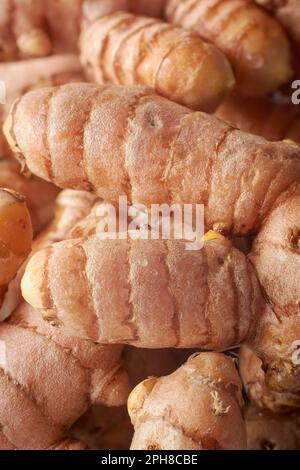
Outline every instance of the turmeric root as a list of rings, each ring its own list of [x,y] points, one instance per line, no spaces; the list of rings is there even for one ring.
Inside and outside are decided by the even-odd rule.
[[[240,373],[242,379],[248,396],[254,404],[263,410],[268,410],[274,413],[287,413],[300,408],[299,387],[295,386],[299,380],[299,374],[293,374],[293,370],[289,365],[288,361],[283,357],[281,359],[281,342],[288,341],[288,337],[285,339],[286,334],[290,335],[293,328],[293,322],[287,325],[281,333],[280,330],[280,324],[277,325],[277,331],[272,325],[272,320],[274,323],[274,313],[273,316],[269,315],[271,326],[265,335],[261,335],[264,341],[262,350],[263,354],[255,352],[254,348],[243,345],[240,351],[239,361]],[[270,351],[269,356],[265,353],[265,342]],[[294,352],[290,350],[290,356]],[[279,365],[279,371],[275,370]],[[297,348],[294,353],[298,354]],[[290,383],[286,382],[289,377]],[[280,382],[281,374],[283,380]],[[277,344],[280,346],[276,349]],[[274,333],[274,337],[270,336]]]
[[[31,251],[32,233],[32,227],[30,217],[24,198],[17,193],[7,189],[0,189],[0,305],[2,304],[3,298],[9,283],[15,276],[19,268]]]
[[[243,131],[262,136],[270,141],[291,140],[300,143],[300,108],[290,103],[286,104],[273,103],[269,98],[244,98],[237,95],[230,95],[221,105],[215,114],[220,118]]]
[[[265,7],[269,11],[274,13],[276,17],[284,27],[294,42],[300,47],[300,31],[299,27],[300,21],[300,5],[298,0],[255,0],[258,5]]]
[[[55,207],[55,214],[53,219],[46,229],[34,240],[33,247],[33,251],[48,247],[54,243],[65,240],[69,238],[74,238],[72,232],[82,219],[89,215],[98,198],[90,193],[84,191],[68,190],[64,190],[57,196]]]
[[[192,108],[212,112],[235,83],[231,67],[225,56],[211,44],[206,43],[197,35],[169,25],[153,18],[138,16],[129,13],[119,12],[99,19],[84,30],[80,41],[81,49],[81,61],[86,68],[91,78],[98,83],[111,82],[117,84],[128,85],[139,84],[152,87],[157,93],[179,103],[183,104]]]
[[[53,53],[64,53],[77,52],[77,44],[81,26],[96,17],[116,11],[128,8],[128,0],[74,0],[70,1],[62,0],[1,0],[0,11],[0,61],[10,61],[25,58],[43,57]]]
[[[261,96],[275,90],[281,85],[288,81],[292,77],[291,58],[288,40],[283,30],[275,20],[249,0],[215,0],[211,1],[203,0],[169,0],[166,9],[166,16],[171,23],[197,32],[200,36],[216,45],[228,58],[235,71],[238,91],[248,96]]]
[[[85,412],[91,404],[104,404],[108,406],[120,406],[125,402],[128,395],[128,381],[120,360],[122,348],[117,346],[102,346],[76,339],[68,335],[61,329],[57,329],[43,321],[39,315],[28,305],[22,304],[9,320],[0,324],[1,357],[0,374],[0,414],[1,432],[11,448],[26,449],[44,449],[48,448],[64,437],[73,423]],[[2,440],[0,435],[0,446]]]
[[[91,210],[97,199],[93,194],[82,191],[66,190],[60,193],[56,200],[55,207],[55,214],[53,219],[49,225],[34,239],[32,246],[32,254],[27,258],[26,262],[28,262],[33,253],[41,249],[47,247],[56,242],[73,238],[71,234],[73,227],[81,221]],[[21,280],[26,266],[25,262],[19,270],[17,275],[11,283],[10,283],[2,305],[0,309],[0,322],[9,317],[22,301],[21,288]]]
[[[54,212],[55,199],[59,191],[55,186],[35,176],[31,175],[26,176],[21,173],[21,168],[17,161],[9,158],[5,159],[0,159],[0,187],[8,188],[15,191],[24,196],[31,218],[34,234],[37,235],[46,226],[53,216]]]
[[[96,342],[130,344],[138,347],[155,348],[166,348],[170,347],[185,348],[225,349],[239,344],[247,335],[250,323],[260,310],[262,300],[254,272],[243,254],[233,247],[231,243],[223,237],[207,242],[201,251],[186,251],[184,242],[176,240],[165,241],[151,240],[102,240],[97,235],[86,239],[72,240],[56,244],[35,254],[28,263],[22,282],[22,296],[34,307],[40,310],[47,320],[64,325],[70,333]]]
[[[24,57],[29,56],[34,57],[45,56],[49,54],[52,48],[51,41],[46,31],[45,17],[43,11],[44,4],[39,0],[32,0],[28,1],[22,0],[16,2],[13,0],[5,0],[1,2],[0,11],[0,36],[1,48],[0,61],[8,61],[13,60],[18,56],[18,52]]]
[[[41,84],[45,86],[57,85],[65,83],[63,78],[68,76],[72,79],[82,81],[84,77],[80,63],[77,57],[71,54],[54,55],[47,58],[33,59],[24,61],[4,63],[0,64],[0,73],[1,79],[5,84],[7,97],[11,104],[21,93],[26,92],[34,86]]]
[[[77,57],[73,55],[58,55],[47,58],[37,59],[1,64],[0,62],[0,77],[5,86],[6,96],[6,100],[5,105],[0,107],[0,118],[1,128],[13,102],[28,90],[45,86],[58,85],[71,82],[76,82],[86,81],[79,61]],[[11,152],[2,131],[0,131],[0,157],[9,156]]]
[[[245,416],[247,431],[247,450],[300,450],[300,416],[299,412],[283,414],[277,414],[262,410],[252,405],[249,405],[246,410]]]
[[[300,285],[299,281],[300,263],[300,189],[298,186],[290,189],[282,198],[264,223],[262,228],[253,245],[250,257],[256,269],[260,281],[263,286],[275,312],[278,317],[284,317],[287,319],[296,316],[300,313],[299,299],[300,299]]]
[[[52,52],[52,48],[51,39],[47,33],[47,29],[44,13],[44,4],[39,0],[33,0],[27,1],[21,0],[14,3],[11,8],[11,13],[13,20],[13,31],[16,38],[16,44],[18,49],[23,57],[39,57],[46,56]]]
[[[299,314],[296,312],[287,316],[283,314],[276,314],[271,307],[262,314],[261,321],[256,324],[257,333],[252,340],[247,341],[248,347],[242,348],[247,352],[242,353],[240,358],[241,368],[241,374],[249,395],[253,401],[260,407],[269,409],[275,412],[289,411],[300,408],[300,389],[299,385],[300,371],[299,348],[300,329]]]
[[[127,195],[129,202],[150,205],[156,203],[204,203],[206,227],[242,235],[256,232],[278,198],[300,175],[300,148],[282,143],[270,143],[261,138],[240,132],[214,117],[203,113],[196,113],[152,93],[149,89],[132,87],[99,86],[84,83],[31,91],[18,100],[14,105],[4,127],[6,136],[18,158],[35,174],[62,187],[92,191],[105,200],[118,202],[121,195]]]
[[[128,410],[135,429],[135,434],[132,442],[131,449],[136,450],[234,450],[246,448],[246,432],[241,410],[243,403],[241,383],[233,362],[230,358],[218,353],[203,353],[191,357],[185,364],[171,375],[159,379],[151,378],[138,385],[129,396],[128,403]]]
[[[300,193],[299,188],[291,187],[289,191],[283,196],[265,222],[253,245],[250,259],[253,264],[270,305],[260,316],[254,337],[246,342],[251,350],[246,350],[241,357],[241,369],[244,382],[248,385],[250,396],[259,406],[266,407],[276,411],[300,407],[300,366],[299,349],[300,327],[300,312],[299,308],[300,288],[299,280],[300,264],[299,224],[300,216]],[[254,365],[249,367],[250,360]]]

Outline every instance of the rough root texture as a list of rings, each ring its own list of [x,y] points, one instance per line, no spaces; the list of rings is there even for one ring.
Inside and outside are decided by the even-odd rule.
[[[81,27],[93,19],[116,11],[129,8],[128,0],[17,0],[1,0],[0,11],[0,61],[10,61],[18,59],[33,57],[43,57],[53,53],[68,53],[77,51],[77,45]]]
[[[28,305],[22,304],[9,320],[0,324],[0,343],[1,347],[0,366],[0,421],[1,427],[0,448],[25,449],[46,449],[53,445],[64,436],[73,423],[93,404],[104,404],[110,406],[118,406],[125,403],[129,390],[127,377],[122,368],[120,357],[122,349],[117,346],[102,346],[74,338],[47,323]]]
[[[71,54],[64,54],[62,55],[57,55],[46,58],[42,58],[5,63],[0,64],[0,75],[1,79],[5,84],[6,97],[5,98],[5,105],[0,107],[0,121],[1,127],[5,120],[12,104],[16,100],[23,94],[29,90],[42,87],[59,85],[72,82],[78,82],[85,81],[84,75],[78,57]],[[12,153],[1,129],[0,132],[0,157],[8,156]]]
[[[216,112],[216,116],[245,132],[249,132],[253,134],[260,135],[270,141],[274,141],[289,140],[300,143],[300,107],[289,103],[277,103],[273,102],[268,98],[244,98],[237,95],[232,95],[225,99]]]
[[[244,367],[244,379],[252,390],[252,395],[256,395],[256,402],[261,405],[273,408],[291,408],[300,406],[300,356],[299,352],[300,344],[300,306],[299,302],[300,294],[299,274],[300,270],[299,230],[300,212],[300,193],[298,187],[291,187],[289,191],[278,201],[277,206],[266,220],[261,231],[255,241],[250,255],[250,259],[254,265],[260,281],[270,305],[262,314],[260,319],[256,326],[256,332],[248,343],[252,350],[256,351],[262,362],[263,372],[257,364],[256,370]],[[250,377],[254,374],[254,379]]]
[[[246,430],[241,411],[243,405],[242,388],[239,377],[232,359],[219,353],[201,353],[193,356],[180,368],[171,375],[157,379],[148,379],[136,387],[131,394],[128,401],[128,410],[135,429],[135,434],[132,442],[131,449],[138,450],[230,450],[246,449]]]
[[[281,344],[277,339],[275,330],[274,338],[267,337],[265,342],[269,345],[273,355],[267,356],[259,351],[260,358],[253,350],[246,346],[241,347],[239,361],[241,377],[244,383],[248,396],[259,408],[269,410],[276,413],[288,412],[300,408],[299,379],[299,366],[293,365],[290,358],[286,358],[282,355],[279,347],[275,347]],[[291,330],[291,326],[288,324],[288,329],[283,331],[283,335]]]
[[[211,1],[203,0],[192,1],[188,0],[169,0],[166,12],[167,19],[172,23],[197,32],[200,36],[216,45],[229,59],[236,73],[237,89],[242,93],[248,96],[262,96],[277,89],[281,85],[287,82],[292,76],[291,55],[288,40],[280,24],[249,0],[215,0]]]
[[[61,242],[38,252],[29,261],[22,282],[22,292],[25,299],[33,306],[41,311],[45,319],[65,326],[70,333],[102,343],[118,343],[150,348],[180,347],[185,348],[225,349],[241,343],[247,336],[250,324],[260,312],[263,301],[254,271],[244,255],[223,237],[206,242],[203,249],[198,251],[188,251],[184,241],[172,240],[167,241],[151,240],[104,240],[96,235],[88,238]]]
[[[153,94],[149,89],[132,87],[100,86],[89,84],[70,84],[63,86],[32,91],[23,96],[13,108],[5,126],[6,135],[13,149],[33,173],[61,187],[88,190],[108,201],[119,201],[119,196],[127,195],[130,201],[148,205],[155,203],[203,203],[205,208],[206,225],[240,234],[256,232],[278,198],[300,175],[300,148],[282,143],[271,143],[259,137],[240,132],[211,115],[195,112]]]
[[[209,112],[215,109],[235,82],[231,67],[225,56],[216,48],[212,45],[204,42],[198,35],[184,30],[152,18],[139,16],[123,12],[119,12],[99,19],[86,28],[81,37],[81,59],[89,74],[94,81],[101,84],[107,82],[124,85],[142,84],[151,87],[159,94],[191,108]]]

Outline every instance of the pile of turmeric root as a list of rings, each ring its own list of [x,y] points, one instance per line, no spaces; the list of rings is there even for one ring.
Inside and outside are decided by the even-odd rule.
[[[5,84],[5,103],[0,108],[0,217],[0,449],[73,450],[101,449],[124,450],[300,450],[300,107],[292,97],[300,71],[300,0],[2,0],[0,4],[0,80]],[[101,218],[108,204],[117,207],[120,196],[126,196],[131,206],[203,204],[205,233],[201,250],[187,250],[184,239],[132,239],[126,235],[112,239],[100,236]]]

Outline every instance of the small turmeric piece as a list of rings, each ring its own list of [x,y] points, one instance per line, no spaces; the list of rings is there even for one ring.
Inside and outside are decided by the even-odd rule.
[[[184,365],[168,376],[156,379],[152,378],[140,383],[131,393],[128,400],[128,411],[135,428],[135,432],[131,446],[131,450],[229,450],[246,449],[246,430],[241,411],[243,406],[242,387],[240,380],[232,359],[222,354],[216,353],[203,353],[192,356]],[[218,408],[214,407],[216,396],[218,401]]]
[[[291,54],[288,40],[280,24],[256,5],[250,0],[169,0],[166,9],[166,17],[171,23],[196,32],[204,39],[213,43],[227,56],[232,65],[236,75],[237,90],[247,96],[262,96],[277,89],[281,85],[287,82],[292,76]]]
[[[24,198],[14,191],[6,189],[0,189],[0,304],[2,304],[3,298],[9,283],[17,273],[19,268],[31,251],[31,244],[33,235],[30,215],[25,202]]]
[[[0,187],[7,188],[17,192],[23,196],[26,200],[26,204],[30,214],[34,235],[35,236],[43,230],[53,217],[56,197],[60,190],[52,184],[45,181],[33,175],[25,175],[21,173],[21,168],[18,162],[11,158],[0,158]]]

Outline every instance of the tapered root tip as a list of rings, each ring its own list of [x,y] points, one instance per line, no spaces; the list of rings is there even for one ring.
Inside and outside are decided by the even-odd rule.
[[[52,44],[50,39],[48,35],[42,29],[36,29],[24,34],[23,34],[18,38],[17,43],[19,49],[22,54],[28,57],[41,57],[48,56],[52,51]]]
[[[48,257],[47,252],[41,251],[35,254],[30,260],[27,265],[21,283],[21,289],[23,298],[33,307],[37,309],[48,309],[52,307],[48,304],[47,299],[45,293],[48,291],[46,282],[47,284],[46,270]]]
[[[93,383],[94,387],[93,391],[91,395],[91,400],[93,404],[104,405],[108,407],[117,407],[125,405],[130,392],[130,387],[129,378],[125,370],[121,368],[121,369],[114,374],[113,380],[103,387],[101,379],[97,375],[97,371],[93,376]],[[100,392],[99,389],[99,383],[100,385]],[[102,374],[102,371],[99,372]]]

